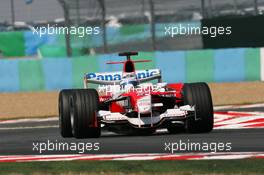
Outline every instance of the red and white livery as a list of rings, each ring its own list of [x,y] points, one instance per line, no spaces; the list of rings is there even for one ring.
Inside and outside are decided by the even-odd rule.
[[[94,73],[87,73],[84,77],[84,89],[66,89],[61,91],[59,95],[59,106],[60,130],[63,137],[87,138],[100,136],[102,127],[110,131],[118,133],[135,134],[146,135],[154,133],[157,128],[167,128],[170,133],[174,133],[186,131],[194,133],[205,132],[210,132],[213,128],[213,107],[210,90],[206,83],[170,83],[162,82],[161,70],[157,69],[143,70],[135,70],[135,63],[149,62],[149,60],[131,60],[131,56],[137,55],[137,52],[126,52],[118,54],[121,56],[126,56],[126,61],[116,62],[110,62],[106,64],[123,64],[123,71],[118,72]],[[93,89],[89,88],[90,84],[98,84],[98,89]]]

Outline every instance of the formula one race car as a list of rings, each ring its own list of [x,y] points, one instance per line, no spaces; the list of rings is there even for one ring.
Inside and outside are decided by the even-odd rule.
[[[86,73],[84,79],[84,89],[69,89],[61,90],[59,96],[59,123],[61,135],[65,137],[88,138],[95,137],[100,137],[102,128],[112,132],[130,134],[148,135],[154,133],[157,128],[167,128],[169,133],[176,133],[182,131],[186,131],[192,133],[197,133],[210,132],[213,128],[213,107],[210,90],[206,83],[178,83],[170,84],[162,82],[161,73],[159,69],[142,70],[136,71],[134,63],[147,62],[150,60],[141,60],[133,61],[130,57],[138,52],[126,52],[118,54],[121,56],[126,56],[128,60],[119,62],[110,62],[107,64],[123,64],[123,72],[99,73]],[[99,85],[97,90],[88,88],[91,83]]]

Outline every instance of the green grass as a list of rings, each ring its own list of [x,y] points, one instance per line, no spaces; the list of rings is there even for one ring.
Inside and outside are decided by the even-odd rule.
[[[228,174],[237,175],[247,175],[264,174],[264,159],[242,159],[240,160],[210,160],[176,161],[76,161],[54,162],[41,162],[19,163],[0,163],[0,175],[17,174],[62,174],[68,174],[66,175],[75,174],[143,174],[171,174],[190,175],[197,174],[220,175],[224,175]]]

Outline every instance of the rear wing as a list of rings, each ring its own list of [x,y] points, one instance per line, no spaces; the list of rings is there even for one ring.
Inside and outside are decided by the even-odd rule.
[[[112,72],[96,73],[89,73],[85,74],[84,79],[84,87],[86,88],[88,87],[88,83],[103,85],[119,85],[119,84],[122,79],[122,72],[120,71],[116,72]],[[136,75],[139,82],[140,83],[146,82],[157,79],[159,83],[160,81],[161,83],[161,70],[159,69],[150,69],[148,70],[140,70],[136,71]]]

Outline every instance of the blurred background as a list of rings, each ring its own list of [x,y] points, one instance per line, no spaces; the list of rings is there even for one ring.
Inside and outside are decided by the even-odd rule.
[[[192,82],[196,81],[217,82],[258,81],[264,79],[261,63],[262,47],[264,43],[264,0],[131,0],[10,0],[0,2],[0,91],[5,92],[24,91],[57,90],[63,88],[72,88],[82,87],[82,77],[85,72],[115,71],[121,68],[117,66],[105,66],[104,62],[118,60],[116,53],[124,51],[139,51],[140,55],[134,59],[141,58],[152,59],[152,63],[147,65],[138,65],[138,69],[158,68],[162,69],[164,80],[170,82]],[[232,34],[218,36],[213,38],[208,35],[178,35],[171,37],[165,34],[165,26],[176,26],[180,24],[184,26],[209,27],[232,26]],[[32,32],[35,27],[47,27],[47,25],[59,27],[88,27],[100,27],[100,34],[81,37],[69,34],[46,34],[40,37]]]

